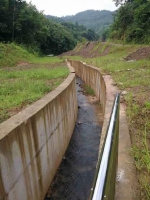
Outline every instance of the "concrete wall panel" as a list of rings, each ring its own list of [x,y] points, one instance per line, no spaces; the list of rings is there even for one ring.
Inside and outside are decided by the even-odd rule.
[[[70,140],[75,125],[77,114],[77,103],[75,81],[75,73],[70,73],[66,80],[57,88],[53,91],[21,112],[4,122],[0,126],[0,200],[39,200],[43,199],[58,168]],[[71,72],[73,71],[70,66]]]
[[[102,106],[104,112],[105,112],[106,96],[106,87],[105,82],[103,78],[102,74],[101,74],[99,69],[95,67],[88,65],[87,64],[83,62],[77,61],[68,60],[68,61],[70,64],[75,70],[76,75],[77,75],[89,86],[93,89],[96,96],[100,102]]]

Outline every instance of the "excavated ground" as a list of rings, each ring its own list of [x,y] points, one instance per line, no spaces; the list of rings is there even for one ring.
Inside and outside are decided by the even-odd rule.
[[[142,47],[144,48],[139,48],[137,51],[132,53],[125,58],[125,60],[129,61],[130,60],[138,60],[143,59],[150,58],[150,47]]]
[[[110,50],[111,46],[112,45],[106,45],[106,43],[94,42],[89,42],[85,43],[79,50],[78,48],[62,54],[59,56],[81,56],[85,58],[91,57],[104,56],[108,54]],[[103,51],[101,51],[102,49],[103,47]]]
[[[108,46],[105,42],[99,43],[101,42],[88,42],[84,44],[80,49],[76,48],[75,49],[64,53],[59,56],[81,56],[85,58],[90,58],[102,56],[108,55],[110,51],[112,44],[108,44]],[[126,61],[135,60],[145,59],[150,58],[150,47],[141,47],[136,51],[128,55],[125,59]],[[115,44],[118,45],[120,44]]]

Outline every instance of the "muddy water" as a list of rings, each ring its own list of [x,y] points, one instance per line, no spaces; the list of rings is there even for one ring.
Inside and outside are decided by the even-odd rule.
[[[85,95],[83,91],[82,86],[83,82],[77,76],[76,83],[77,87],[78,105],[79,109],[78,112],[78,116],[77,120],[72,137],[65,155],[63,159],[57,174],[50,188],[45,200],[87,200],[89,196],[93,181],[95,172],[98,155],[99,146],[101,129],[101,116],[100,112],[101,112],[98,102],[95,97],[90,97]]]

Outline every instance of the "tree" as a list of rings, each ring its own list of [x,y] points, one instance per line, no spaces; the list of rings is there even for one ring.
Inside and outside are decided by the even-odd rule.
[[[150,21],[150,1],[144,0],[130,0],[126,1],[125,1],[124,5],[120,5],[122,6],[118,9],[114,19],[114,22],[110,29],[110,37],[116,39],[123,40],[126,42],[143,43],[150,44],[150,25],[149,27]],[[119,3],[119,1],[114,1],[117,3]]]
[[[0,41],[10,42],[13,41],[20,44],[23,44],[37,51],[43,51],[41,52],[47,54],[49,53],[58,54],[71,49],[76,45],[76,41],[71,34],[71,33],[65,26],[59,25],[45,18],[42,12],[39,12],[35,6],[30,3],[29,4],[24,1],[20,0],[1,0],[0,15]]]
[[[121,5],[125,5],[127,3],[133,3],[134,0],[112,0],[115,2],[116,6]]]

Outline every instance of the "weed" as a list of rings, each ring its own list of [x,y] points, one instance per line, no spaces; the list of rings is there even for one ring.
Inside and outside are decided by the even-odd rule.
[[[100,41],[98,42],[97,43],[94,47],[91,52],[93,52],[97,50],[100,46],[102,43]]]
[[[146,109],[150,109],[150,101],[146,101],[145,104]]]
[[[74,48],[75,52],[79,52],[82,48],[84,44],[84,41],[83,43],[79,43],[75,49]]]
[[[84,88],[86,92],[88,95],[94,96],[95,94],[92,88],[86,85],[85,86]]]
[[[103,53],[106,48],[110,46],[110,44],[107,44],[107,43],[103,45],[100,50],[99,53]]]
[[[137,169],[138,169],[140,174],[139,179],[140,184],[141,188],[142,189],[140,190],[145,192],[140,195],[143,196],[143,195],[145,196],[141,198],[148,200],[150,197],[150,185],[149,183],[150,179],[149,174],[150,176],[150,153],[149,146],[147,140],[148,133],[147,128],[147,126],[145,126],[145,129],[142,134],[137,137],[139,137],[140,145],[134,145],[131,152],[135,160],[135,164]]]

